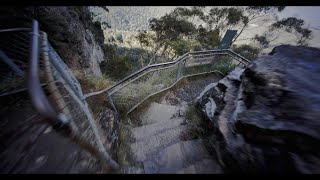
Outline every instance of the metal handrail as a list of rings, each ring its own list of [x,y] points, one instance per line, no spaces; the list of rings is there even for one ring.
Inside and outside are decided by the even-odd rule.
[[[250,62],[250,61],[245,58],[237,53],[233,51],[230,49],[216,49],[212,50],[196,51],[188,52],[179,57],[175,60],[170,62],[161,63],[149,65],[139,70],[124,78],[120,80],[110,87],[107,88],[99,91],[89,93],[84,95],[83,98],[84,99],[107,92],[109,92],[116,87],[132,79],[146,71],[151,69],[160,67],[173,65],[177,64],[182,61],[186,59],[189,55],[199,54],[214,53],[213,55],[220,53],[224,53],[228,54],[236,60],[246,65],[246,64]],[[239,59],[236,59],[239,58],[244,61],[240,61]],[[234,58],[235,55],[237,58]]]
[[[8,28],[10,29],[6,29],[0,30],[0,32],[17,32],[15,31],[22,32],[20,31],[32,32],[33,30],[33,28]]]
[[[59,123],[58,124],[62,125],[64,121],[58,117],[58,115],[49,103],[41,87],[39,76],[39,31],[39,27],[38,23],[35,19],[33,22],[31,45],[30,63],[28,72],[28,76],[27,81],[29,93],[33,104],[40,114],[52,123],[55,124]]]

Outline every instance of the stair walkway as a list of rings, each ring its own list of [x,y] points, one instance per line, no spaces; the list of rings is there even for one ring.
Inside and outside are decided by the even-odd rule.
[[[222,173],[222,170],[215,159],[211,156],[209,154],[202,143],[203,142],[199,139],[184,141],[180,138],[180,133],[186,128],[186,124],[184,122],[185,117],[179,115],[183,109],[181,105],[173,106],[162,101],[162,103],[152,103],[148,109],[144,113],[141,117],[143,126],[137,127],[132,129],[131,132],[136,141],[130,145],[130,149],[133,155],[134,160],[143,164],[144,173],[149,174],[166,174],[170,173],[185,174],[210,173]]]

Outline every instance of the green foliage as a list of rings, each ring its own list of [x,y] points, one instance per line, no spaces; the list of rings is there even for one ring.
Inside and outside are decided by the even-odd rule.
[[[174,41],[169,42],[169,43],[175,54],[179,56],[184,54],[185,53],[190,51],[191,50],[191,46],[187,41],[187,40],[180,38],[182,39],[178,39]]]
[[[275,11],[282,11],[285,7],[275,6],[267,6],[263,7],[261,6],[244,8],[242,7],[221,7],[223,8],[213,7],[207,12],[203,6],[195,6],[191,8],[179,7],[170,13],[157,19],[153,18],[150,22],[150,29],[156,33],[156,37],[154,42],[162,46],[166,47],[169,45],[176,55],[180,55],[189,50],[192,49],[210,49],[217,48],[220,42],[222,36],[227,29],[238,25],[245,27],[254,16],[260,13],[267,13]],[[146,34],[141,32],[137,37],[137,38],[142,45],[148,46],[152,43],[151,37]],[[191,38],[199,43],[193,48],[192,45],[185,44],[189,42],[182,38]],[[197,27],[193,23],[195,16],[205,24]],[[262,39],[261,37],[257,37],[257,41],[263,42],[265,46],[267,44],[266,39]],[[249,16],[245,12],[245,10],[250,10]],[[243,28],[238,34],[235,39],[242,33]]]
[[[105,89],[109,87],[114,83],[109,77],[105,76],[85,75],[80,75],[77,77],[81,85],[82,89],[84,93],[87,93],[99,91]],[[108,100],[104,94],[99,94],[101,95],[93,96],[87,99],[88,104],[93,113],[96,118],[99,113],[101,113],[108,105],[109,107]]]
[[[184,132],[183,137],[185,140],[189,140],[203,137],[209,132],[208,129],[207,123],[203,120],[199,114],[197,109],[194,104],[192,104],[187,107],[186,112],[187,127],[185,133]]]
[[[221,60],[219,62],[214,65],[214,69],[219,71],[225,75],[228,75],[236,66],[236,64],[233,64],[231,60],[230,62],[230,59],[226,58],[221,58]]]
[[[269,43],[269,41],[268,41],[266,36],[264,35],[259,36],[257,33],[254,38],[254,40],[258,41],[263,47],[268,47]]]
[[[225,75],[229,74],[236,66],[237,65],[231,62],[233,61],[229,58],[231,57],[217,57],[217,59],[215,59],[213,63],[209,64],[197,65],[198,66],[185,67],[183,70],[183,75],[188,75],[200,73],[214,71],[212,70],[217,70],[224,74]]]
[[[199,13],[197,14],[200,19],[206,23],[209,30],[213,28],[215,29],[219,29],[221,31],[225,31],[228,26],[233,25],[237,25],[243,22],[244,23],[248,22],[248,17],[244,15],[244,9],[236,7],[228,7],[220,8],[214,7],[209,10],[209,13],[203,14],[205,13]]]
[[[113,81],[108,78],[107,76],[101,76],[91,75],[87,75],[79,79],[81,84],[85,87],[84,88],[89,90],[90,91],[99,91],[105,89],[109,87],[113,84]]]
[[[114,55],[112,58],[107,61],[103,61],[100,66],[103,73],[109,76],[115,80],[118,80],[123,78],[129,75],[132,71],[132,61],[126,56],[120,56]]]
[[[157,38],[150,33],[145,32],[147,31],[139,31],[138,35],[135,36],[136,39],[140,42],[141,46],[149,47],[153,46],[154,43],[156,39]]]
[[[198,31],[198,35],[196,39],[199,41],[203,48],[208,49],[210,49],[217,48],[220,42],[219,29],[209,30],[206,29],[201,26],[199,26]]]
[[[187,36],[192,34],[197,31],[196,30],[195,25],[190,22],[186,20],[180,19],[171,14],[166,14],[166,15],[158,19],[154,18],[150,20],[150,24],[149,25],[151,30],[155,31],[157,35],[157,42],[161,42],[166,39],[170,40],[174,40],[178,38],[181,35]]]
[[[312,31],[306,28],[303,28],[304,24],[304,20],[295,18],[296,17],[289,17],[277,22],[273,23],[270,29],[271,30],[275,29],[276,28],[280,29],[284,29],[286,32],[291,33],[294,31],[299,37],[300,35],[299,39],[298,44],[306,44],[306,42],[309,38],[310,39]]]
[[[179,56],[184,54],[192,50],[201,50],[201,46],[200,43],[194,40],[190,39],[183,38],[179,38],[173,41],[168,42],[168,43],[173,50],[175,55]]]
[[[194,51],[201,51],[203,49],[200,43],[198,43],[194,45],[193,48]]]
[[[237,47],[234,47],[233,50],[234,51],[237,53],[238,53],[249,60],[254,60],[258,55],[261,50],[258,48],[248,45],[244,44],[246,45],[241,45]]]
[[[262,13],[270,13],[268,12],[273,11],[275,10],[279,12],[283,11],[285,8],[285,6],[249,6],[248,9],[261,12]]]
[[[203,16],[204,14],[201,7],[200,7],[195,6],[190,9],[181,7],[176,8],[172,13],[173,16],[178,17],[184,17],[199,16]]]
[[[227,11],[227,24],[230,25],[234,25],[238,24],[241,20],[245,18],[245,16],[243,14],[243,10],[235,8],[228,8]]]
[[[189,67],[185,67],[183,70],[183,74],[184,76],[189,75],[200,73],[212,71],[214,70],[212,66],[206,64],[204,65],[200,65]]]
[[[304,20],[295,18],[296,17],[291,17],[284,19],[280,21],[275,22],[277,23],[272,24],[272,27],[279,28],[280,28],[284,27],[287,32],[292,32],[292,29],[299,30],[304,24]]]

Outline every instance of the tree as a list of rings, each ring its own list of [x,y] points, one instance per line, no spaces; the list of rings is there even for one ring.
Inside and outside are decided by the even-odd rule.
[[[256,34],[254,38],[254,40],[258,42],[261,46],[263,48],[264,48],[268,47],[270,42],[268,40],[266,36],[267,35],[260,35]]]
[[[195,40],[190,38],[180,37],[175,40],[168,43],[170,48],[171,48],[175,56],[173,57],[176,57],[182,55],[187,52],[194,50],[201,50],[199,42]]]
[[[201,26],[199,26],[198,30],[198,34],[196,38],[200,43],[203,48],[214,49],[212,48],[217,48],[220,42],[219,31],[220,33],[219,29],[211,30],[207,30]]]
[[[250,45],[245,44],[243,45],[237,46],[233,48],[233,51],[237,53],[238,53],[244,57],[249,60],[253,60],[257,57],[261,50],[261,49],[258,48]]]
[[[276,18],[276,12],[280,12],[284,10],[285,6],[259,6],[237,7],[222,7],[224,8],[213,7],[208,12],[204,6],[197,6],[190,9],[186,8],[178,8],[174,10],[175,14],[188,19],[188,18],[196,16],[202,21],[204,22],[207,31],[212,30],[219,30],[219,35],[221,39],[227,29],[238,29],[238,33],[233,40],[232,43],[236,41],[239,37],[245,30],[251,22],[266,15],[272,14]]]
[[[158,19],[156,18],[152,18],[149,22],[149,26],[151,30],[155,32],[154,36],[150,33],[145,32],[147,31],[140,31],[138,35],[136,37],[139,41],[142,46],[147,46],[149,47],[155,45],[155,48],[154,55],[156,54],[158,50],[162,48],[162,51],[161,56],[168,50],[169,46],[175,44],[171,42],[176,40],[178,44],[179,40],[178,39],[183,36],[185,37],[190,36],[196,32],[196,29],[194,24],[184,19],[178,18],[174,12],[167,14]],[[152,59],[151,58],[149,65],[152,61]]]
[[[126,56],[120,56],[114,55],[112,58],[107,61],[103,61],[100,66],[104,74],[106,74],[115,80],[118,80],[123,78],[127,76],[131,73],[132,67],[131,60]]]
[[[311,37],[311,35],[312,31],[306,28],[303,28],[304,24],[304,20],[295,18],[296,17],[290,17],[276,22],[272,24],[270,30],[277,29],[285,30],[285,31],[289,33],[293,33],[296,37],[298,41],[296,43],[299,45],[307,45],[307,39],[308,41]]]
[[[190,22],[186,20],[177,18],[174,14],[167,14],[159,19],[154,18],[150,20],[150,24],[149,25],[151,30],[155,31],[157,35],[157,40],[159,41],[167,39],[170,40],[174,40],[179,37],[177,36],[183,35],[188,36],[195,32],[196,29],[194,25]]]

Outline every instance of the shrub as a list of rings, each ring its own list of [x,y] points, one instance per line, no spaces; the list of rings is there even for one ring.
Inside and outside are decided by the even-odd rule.
[[[84,94],[99,91],[105,89],[113,85],[113,81],[109,78],[105,76],[99,77],[101,76],[91,75],[78,75],[77,77],[80,83],[83,90]],[[109,106],[107,97],[104,93],[99,95],[93,96],[87,99],[86,100],[95,117],[107,107]]]
[[[217,63],[214,65],[214,69],[218,70],[219,71],[225,75],[228,75],[236,66],[236,64],[233,64],[232,61],[231,61],[228,59],[223,59],[221,60]]]
[[[245,45],[241,45],[233,48],[233,50],[237,53],[238,53],[244,57],[251,61],[252,60],[253,60],[257,57],[261,50],[260,49],[253,46],[244,44]]]
[[[113,84],[113,81],[109,78],[106,76],[101,76],[103,77],[92,75],[83,75],[81,76],[77,75],[77,77],[79,80],[83,90],[86,93],[98,91],[105,89],[109,87]]]
[[[128,56],[120,56],[114,55],[112,58],[107,61],[102,62],[100,66],[103,73],[109,76],[115,80],[119,80],[129,75],[132,71],[132,63]]]
[[[207,132],[207,127],[205,122],[204,121],[198,113],[198,111],[195,106],[196,105],[192,104],[188,106],[186,110],[186,116],[187,126],[186,130],[183,135],[182,135],[185,140],[188,140],[202,137],[206,135],[208,131]]]

